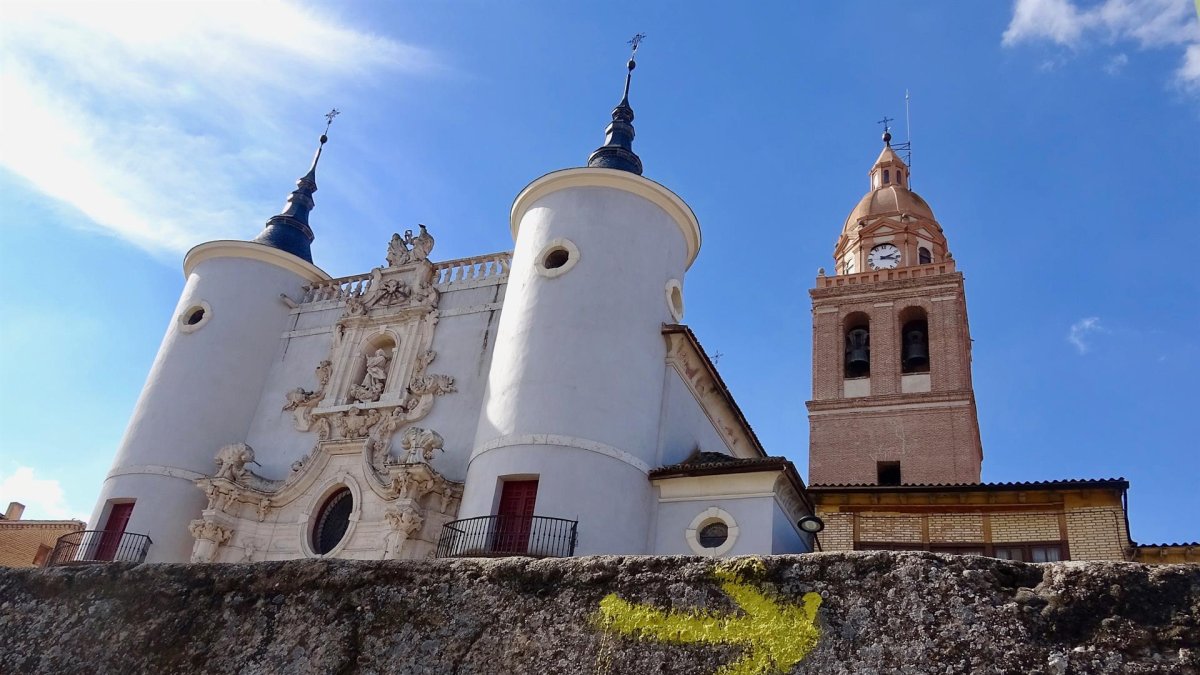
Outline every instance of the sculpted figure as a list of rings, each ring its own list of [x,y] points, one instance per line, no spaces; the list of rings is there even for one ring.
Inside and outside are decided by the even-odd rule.
[[[323,397],[323,393],[319,391],[314,392],[305,390],[302,388],[298,387],[288,392],[286,396],[286,403],[282,410],[289,411],[293,411],[299,408],[315,406]]]
[[[411,259],[416,260],[426,260],[433,248],[435,240],[428,232],[425,225],[419,224],[419,234],[413,238],[411,230],[406,232],[406,241],[412,245],[411,254]]]
[[[439,293],[433,285],[427,281],[422,281],[411,293],[411,298],[414,304],[421,305],[431,308],[436,308],[439,298]]]
[[[444,440],[436,431],[424,429],[417,427],[411,427],[404,432],[401,442],[402,447],[408,451],[406,459],[407,463],[415,462],[418,454],[427,462],[432,460],[435,450],[443,450]]]
[[[363,402],[377,401],[382,393],[387,376],[387,368],[390,358],[383,349],[377,349],[374,355],[366,357],[366,371],[362,383],[352,388],[351,395],[353,399]]]
[[[223,478],[233,481],[237,481],[248,473],[244,466],[248,463],[254,463],[254,452],[251,447],[245,444],[240,443],[225,446],[217,453],[216,462],[218,469],[215,475],[216,478]]]
[[[411,231],[406,231],[406,236],[402,238],[400,234],[394,233],[391,238],[388,245],[388,251],[386,257],[387,262],[390,267],[400,266],[411,261],[412,257],[409,248],[409,242],[411,238]]]

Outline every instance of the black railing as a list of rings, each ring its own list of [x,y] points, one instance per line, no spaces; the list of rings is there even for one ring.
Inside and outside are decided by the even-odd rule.
[[[87,564],[107,562],[144,562],[152,541],[147,535],[116,531],[78,531],[60,537],[47,561],[45,566],[53,566]]]
[[[577,538],[577,521],[549,517],[497,515],[457,520],[444,524],[437,548],[437,557],[501,557],[505,556],[568,557],[574,554]]]

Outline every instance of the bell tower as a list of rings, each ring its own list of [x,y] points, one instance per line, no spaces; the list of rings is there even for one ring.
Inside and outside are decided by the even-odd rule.
[[[810,423],[809,482],[814,485],[975,483],[980,481],[982,453],[971,375],[971,347],[962,274],[957,271],[941,227],[928,204],[910,188],[909,168],[890,145],[891,135],[885,129],[883,150],[869,171],[870,189],[848,216],[834,249],[835,275],[826,275],[822,269],[810,294],[813,304],[813,399],[807,403]]]

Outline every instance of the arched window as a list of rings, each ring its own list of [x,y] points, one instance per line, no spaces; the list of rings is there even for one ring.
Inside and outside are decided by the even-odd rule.
[[[924,310],[918,307],[910,307],[901,312],[901,340],[902,374],[929,372],[930,360],[927,317]]]
[[[884,170],[883,171],[883,183],[886,184],[890,183],[889,172],[890,171],[886,169]]]
[[[347,487],[342,487],[333,493],[325,502],[318,513],[312,532],[312,547],[314,552],[323,555],[328,553],[337,547],[347,532],[349,525],[349,518],[353,510],[353,497],[351,492]]]
[[[918,252],[918,256],[919,264],[932,264],[932,255],[930,250],[926,247],[919,247]]]
[[[870,377],[870,349],[869,318],[864,314],[860,312],[849,315],[845,321],[844,358],[844,377],[850,378]]]

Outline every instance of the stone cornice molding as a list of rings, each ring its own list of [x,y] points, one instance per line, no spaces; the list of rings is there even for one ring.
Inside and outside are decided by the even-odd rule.
[[[189,276],[196,266],[206,260],[217,258],[244,258],[264,262],[292,272],[312,283],[332,280],[328,274],[316,266],[290,253],[260,243],[232,240],[217,240],[198,245],[189,250],[185,257],[183,267],[185,278]]]
[[[701,232],[697,218],[691,208],[677,195],[661,184],[638,175],[624,171],[601,168],[572,168],[549,173],[530,183],[518,195],[514,201],[510,214],[511,235],[516,240],[521,220],[530,207],[540,199],[559,190],[576,187],[599,187],[617,189],[642,197],[663,209],[676,223],[684,236],[687,248],[687,267],[691,266],[698,254],[701,244]]]

